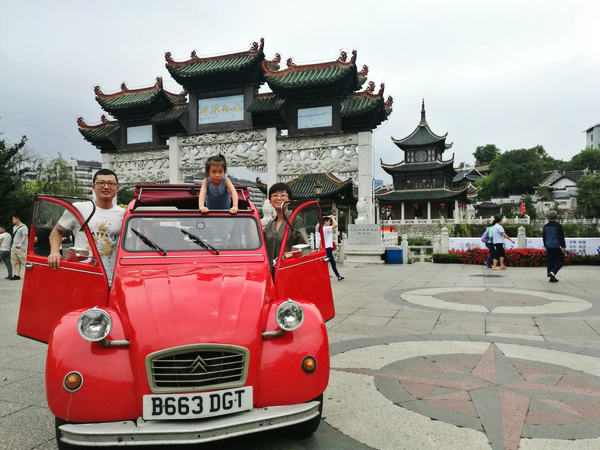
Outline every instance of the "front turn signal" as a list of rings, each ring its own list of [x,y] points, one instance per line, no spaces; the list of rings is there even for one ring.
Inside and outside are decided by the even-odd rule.
[[[302,367],[303,371],[309,374],[314,372],[315,371],[317,367],[317,363],[315,359],[310,356],[308,356],[303,359],[302,363]]]
[[[73,371],[66,374],[63,381],[63,385],[66,390],[70,392],[74,392],[80,389],[83,383],[82,375],[79,372]]]

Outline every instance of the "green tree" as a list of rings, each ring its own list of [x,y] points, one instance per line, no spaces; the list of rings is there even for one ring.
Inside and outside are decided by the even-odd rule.
[[[9,144],[4,139],[0,139],[0,197],[2,200],[2,215],[0,218],[0,222],[8,226],[8,220],[12,214],[20,214],[25,222],[28,223],[31,215],[32,197],[23,188],[22,175],[29,170],[29,166],[30,160],[25,148],[27,139],[24,135],[19,142],[15,144]]]
[[[553,167],[556,162],[553,158],[549,157],[542,146],[538,146],[528,149],[518,149],[507,151],[499,155],[491,162],[490,167],[488,194],[492,196],[505,196],[511,194],[524,194],[533,193],[535,189],[544,178],[544,172]]]
[[[581,170],[587,168],[591,171],[596,171],[600,170],[600,149],[595,149],[587,148],[574,155],[572,158],[567,164],[567,170]]]
[[[85,195],[84,191],[75,176],[74,172],[67,162],[59,156],[59,158],[50,161],[46,166],[40,166],[37,170],[37,179],[28,183],[26,187],[27,191],[32,195],[41,193],[54,195],[76,197],[81,197]]]
[[[117,203],[121,205],[128,205],[129,203],[133,198],[133,189],[129,188],[120,188],[117,194]]]
[[[577,198],[579,213],[585,217],[600,217],[600,172],[597,173],[583,176],[577,181],[576,185],[578,190],[578,194]]]
[[[501,151],[493,144],[488,144],[484,146],[478,146],[473,154],[475,158],[477,164],[485,164],[489,163],[497,156],[501,154]]]

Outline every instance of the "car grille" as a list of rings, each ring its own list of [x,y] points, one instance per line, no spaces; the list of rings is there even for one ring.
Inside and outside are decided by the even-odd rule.
[[[148,356],[147,361],[150,385],[153,392],[166,392],[215,389],[242,386],[246,381],[248,362],[248,350],[242,347],[223,345],[216,345],[204,346],[194,345],[159,351]]]

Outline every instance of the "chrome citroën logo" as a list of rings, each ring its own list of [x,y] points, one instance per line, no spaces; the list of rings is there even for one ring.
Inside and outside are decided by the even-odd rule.
[[[189,372],[192,373],[204,372],[204,373],[208,372],[208,364],[202,359],[200,355],[198,355],[188,368]]]

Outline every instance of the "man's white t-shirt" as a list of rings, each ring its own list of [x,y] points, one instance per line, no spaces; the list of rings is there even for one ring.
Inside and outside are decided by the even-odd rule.
[[[125,210],[116,205],[109,209],[101,208],[97,206],[93,215],[88,223],[91,233],[93,237],[104,267],[107,273],[107,277],[110,285],[112,278],[115,262],[115,257]],[[57,224],[65,229],[79,229],[79,223],[70,212],[65,211],[59,220]],[[80,230],[75,233],[75,239],[74,246],[80,248],[91,250],[85,233]],[[84,219],[88,217],[91,213],[93,208],[91,202],[76,202],[72,204],[80,212]]]
[[[11,249],[12,240],[11,236],[8,232],[4,232],[0,234],[0,251],[10,251]]]
[[[494,245],[499,244],[504,244],[504,238],[503,234],[505,231],[503,227],[498,223],[496,223],[492,228],[493,239],[493,243]]]
[[[333,248],[333,231],[332,226],[324,226],[323,229],[324,240],[325,244],[325,248]]]

